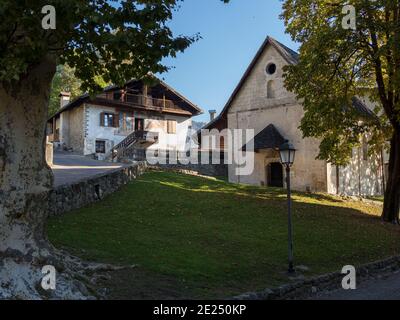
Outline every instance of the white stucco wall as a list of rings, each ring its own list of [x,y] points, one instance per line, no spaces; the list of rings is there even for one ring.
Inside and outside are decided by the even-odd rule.
[[[387,151],[382,150],[382,154],[373,155],[369,154],[368,149],[364,149],[363,146],[369,139],[368,133],[364,138],[360,139],[361,146],[353,149],[350,163],[346,166],[339,167],[339,190],[337,187],[337,170],[335,166],[328,166],[328,192],[336,194],[343,194],[355,196],[369,196],[382,195],[384,192],[384,184],[386,175],[384,165],[387,161]],[[358,97],[370,110],[374,110],[376,105],[368,97],[364,96],[362,97]]]
[[[102,140],[106,142],[106,153],[110,152],[110,149],[116,144],[120,143],[125,137],[125,136],[115,134],[116,128],[112,127],[104,127],[100,126],[100,114],[103,112],[114,113],[116,112],[115,108],[93,105],[89,104],[85,104],[85,126],[84,149],[84,155],[96,154],[95,153],[96,140]]]
[[[354,148],[352,152],[352,158],[349,165],[345,166],[339,167],[339,191],[337,188],[337,171],[336,166],[330,165],[328,167],[328,192],[335,194],[342,194],[356,196],[369,196],[382,195],[384,189],[383,185],[384,181],[384,170],[382,166],[382,161],[380,155],[370,155],[365,159],[363,155],[363,151],[361,147],[357,148]]]
[[[165,115],[151,114],[148,112],[133,111],[134,117],[144,119],[144,127],[146,131],[157,132],[159,133],[159,142],[149,148],[156,150],[169,150],[174,149],[180,151],[184,151],[189,128],[192,122],[191,118],[173,115]],[[116,108],[87,104],[85,106],[85,120],[84,155],[95,154],[95,144],[96,140],[102,140],[106,142],[106,155],[97,154],[98,158],[105,158],[114,146],[116,145],[126,138],[126,134],[122,135],[118,133],[118,129],[111,127],[100,127],[100,114],[103,112],[116,113]],[[176,134],[168,134],[166,122],[168,120],[173,120],[177,121],[176,130]]]
[[[190,118],[172,115],[164,115],[161,117],[154,116],[146,119],[145,124],[145,130],[159,133],[159,139],[158,143],[153,145],[149,147],[149,149],[156,150],[168,150],[185,151],[186,142],[189,132],[189,128],[192,124],[192,119]],[[176,134],[167,134],[167,120],[176,120]]]

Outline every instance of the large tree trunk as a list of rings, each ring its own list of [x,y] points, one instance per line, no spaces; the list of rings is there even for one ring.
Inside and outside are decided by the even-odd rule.
[[[54,60],[48,57],[29,71],[27,76],[20,80],[18,85],[9,86],[5,84],[0,84],[0,298],[41,298],[45,297],[64,298],[78,298],[82,296],[71,277],[66,277],[62,274],[57,274],[56,290],[49,292],[42,290],[40,285],[43,275],[41,271],[44,265],[53,265],[57,268],[58,261],[55,257],[55,251],[52,246],[48,244],[45,233],[45,226],[47,214],[47,196],[53,180],[51,171],[45,161],[45,134],[50,87],[52,78],[55,72],[56,65]]]
[[[389,175],[386,188],[385,195],[383,212],[382,217],[387,222],[399,223],[400,197],[400,131],[395,129],[393,136],[391,140],[391,145],[389,167]]]

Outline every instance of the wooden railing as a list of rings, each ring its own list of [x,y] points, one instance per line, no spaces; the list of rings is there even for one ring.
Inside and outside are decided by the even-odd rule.
[[[153,144],[157,142],[158,140],[158,135],[157,133],[153,133],[146,131],[135,131],[130,134],[122,141],[118,144],[112,149],[112,159],[116,159],[115,158],[127,156],[128,153],[131,153],[132,150],[138,142],[143,141]]]
[[[137,105],[154,107],[162,109],[180,109],[172,100],[164,99],[153,98],[148,96],[132,94],[128,93],[122,94],[120,99],[114,99],[113,94],[109,94],[103,93],[98,96],[99,98],[116,101],[122,102],[128,104],[132,104]]]

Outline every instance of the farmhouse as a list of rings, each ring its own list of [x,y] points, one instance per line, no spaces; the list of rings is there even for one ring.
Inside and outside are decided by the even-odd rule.
[[[103,160],[125,157],[135,159],[144,159],[146,149],[180,152],[185,150],[186,143],[192,123],[192,117],[201,114],[202,110],[161,80],[156,79],[156,84],[150,86],[141,81],[131,80],[122,87],[114,86],[108,87],[99,95],[93,98],[86,94],[79,97],[71,102],[69,93],[60,93],[60,110],[47,121],[48,142],[52,142],[55,147]]]
[[[385,167],[387,160],[385,153],[375,156],[369,156],[366,140],[361,147],[354,149],[351,163],[345,167],[337,167],[316,158],[319,152],[319,140],[312,138],[304,138],[299,126],[304,113],[302,105],[296,98],[294,94],[284,88],[283,69],[285,65],[296,64],[299,57],[297,53],[268,36],[248,68],[219,116],[210,122],[204,129],[255,129],[254,146],[255,167],[251,175],[236,175],[237,164],[229,164],[229,182],[280,187],[285,186],[285,173],[279,160],[278,148],[286,140],[292,143],[297,150],[295,162],[291,172],[291,178],[294,189],[302,191],[324,192],[354,195],[373,195],[382,194],[385,182]],[[354,97],[352,106],[364,117],[373,117],[372,106],[368,101]],[[214,140],[221,142],[217,149],[227,153],[227,136],[222,136]],[[232,152],[242,152],[237,149]]]

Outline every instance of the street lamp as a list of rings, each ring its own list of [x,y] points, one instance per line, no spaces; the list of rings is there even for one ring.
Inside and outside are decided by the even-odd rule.
[[[289,267],[288,272],[293,273],[295,272],[293,264],[293,239],[292,235],[293,231],[292,223],[291,204],[291,197],[290,174],[290,169],[294,162],[296,150],[293,145],[286,140],[279,148],[281,163],[285,166],[286,170],[287,191],[288,211],[288,245]]]

